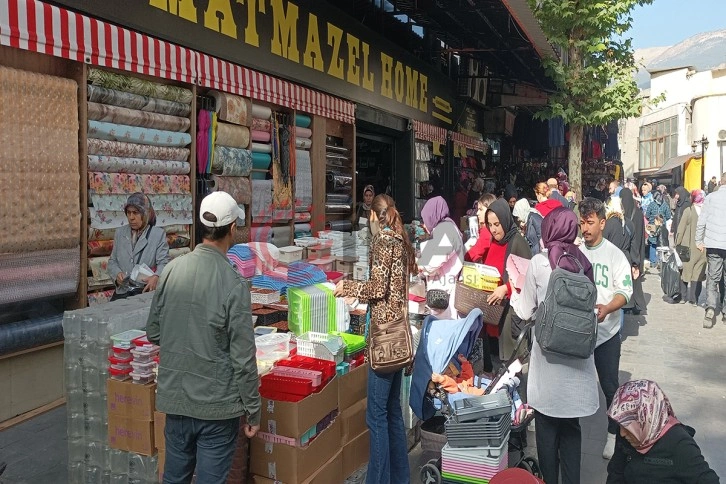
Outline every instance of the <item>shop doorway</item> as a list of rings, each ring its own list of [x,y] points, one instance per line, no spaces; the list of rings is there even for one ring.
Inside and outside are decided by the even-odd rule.
[[[395,140],[391,137],[358,131],[356,138],[357,195],[356,200],[362,200],[363,190],[367,185],[373,185],[376,194],[386,193],[396,199],[396,193],[394,181],[395,149]]]

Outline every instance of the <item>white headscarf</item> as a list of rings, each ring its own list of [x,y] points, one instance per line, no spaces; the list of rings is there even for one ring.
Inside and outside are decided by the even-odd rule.
[[[518,219],[519,219],[520,223],[525,224],[527,223],[529,215],[533,212],[538,213],[535,209],[530,206],[529,202],[526,198],[522,198],[515,203],[513,210],[512,215]]]

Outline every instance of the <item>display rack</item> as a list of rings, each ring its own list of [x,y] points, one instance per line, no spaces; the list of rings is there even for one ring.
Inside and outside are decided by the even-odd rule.
[[[446,191],[445,157],[440,143],[416,139],[414,144],[415,154],[415,175],[414,196],[415,202],[414,206],[415,214],[419,215],[426,201],[430,198],[437,195],[444,195]]]

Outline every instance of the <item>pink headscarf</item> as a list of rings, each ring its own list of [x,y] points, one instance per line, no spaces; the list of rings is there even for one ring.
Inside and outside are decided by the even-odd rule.
[[[691,200],[692,204],[697,205],[702,205],[705,201],[705,195],[703,190],[696,189],[691,192]]]
[[[657,383],[649,380],[634,380],[626,383],[619,387],[606,414],[631,433],[639,443],[635,448],[640,454],[646,454],[660,438],[664,436],[671,427],[680,423],[674,413],[669,401]]]

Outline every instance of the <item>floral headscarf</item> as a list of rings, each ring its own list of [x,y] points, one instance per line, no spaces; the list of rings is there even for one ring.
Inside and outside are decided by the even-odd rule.
[[[634,448],[641,454],[647,453],[659,439],[663,437],[670,428],[679,423],[667,398],[657,383],[649,380],[634,380],[626,383],[619,387],[606,414],[633,435],[638,444]]]
[[[156,218],[155,212],[147,195],[137,191],[129,196],[126,203],[123,208],[125,213],[128,207],[133,207],[137,209],[142,216],[143,224],[140,230],[141,232],[147,226],[155,226]]]
[[[696,189],[691,192],[691,200],[692,204],[697,205],[702,205],[705,201],[705,195],[703,190]]]

